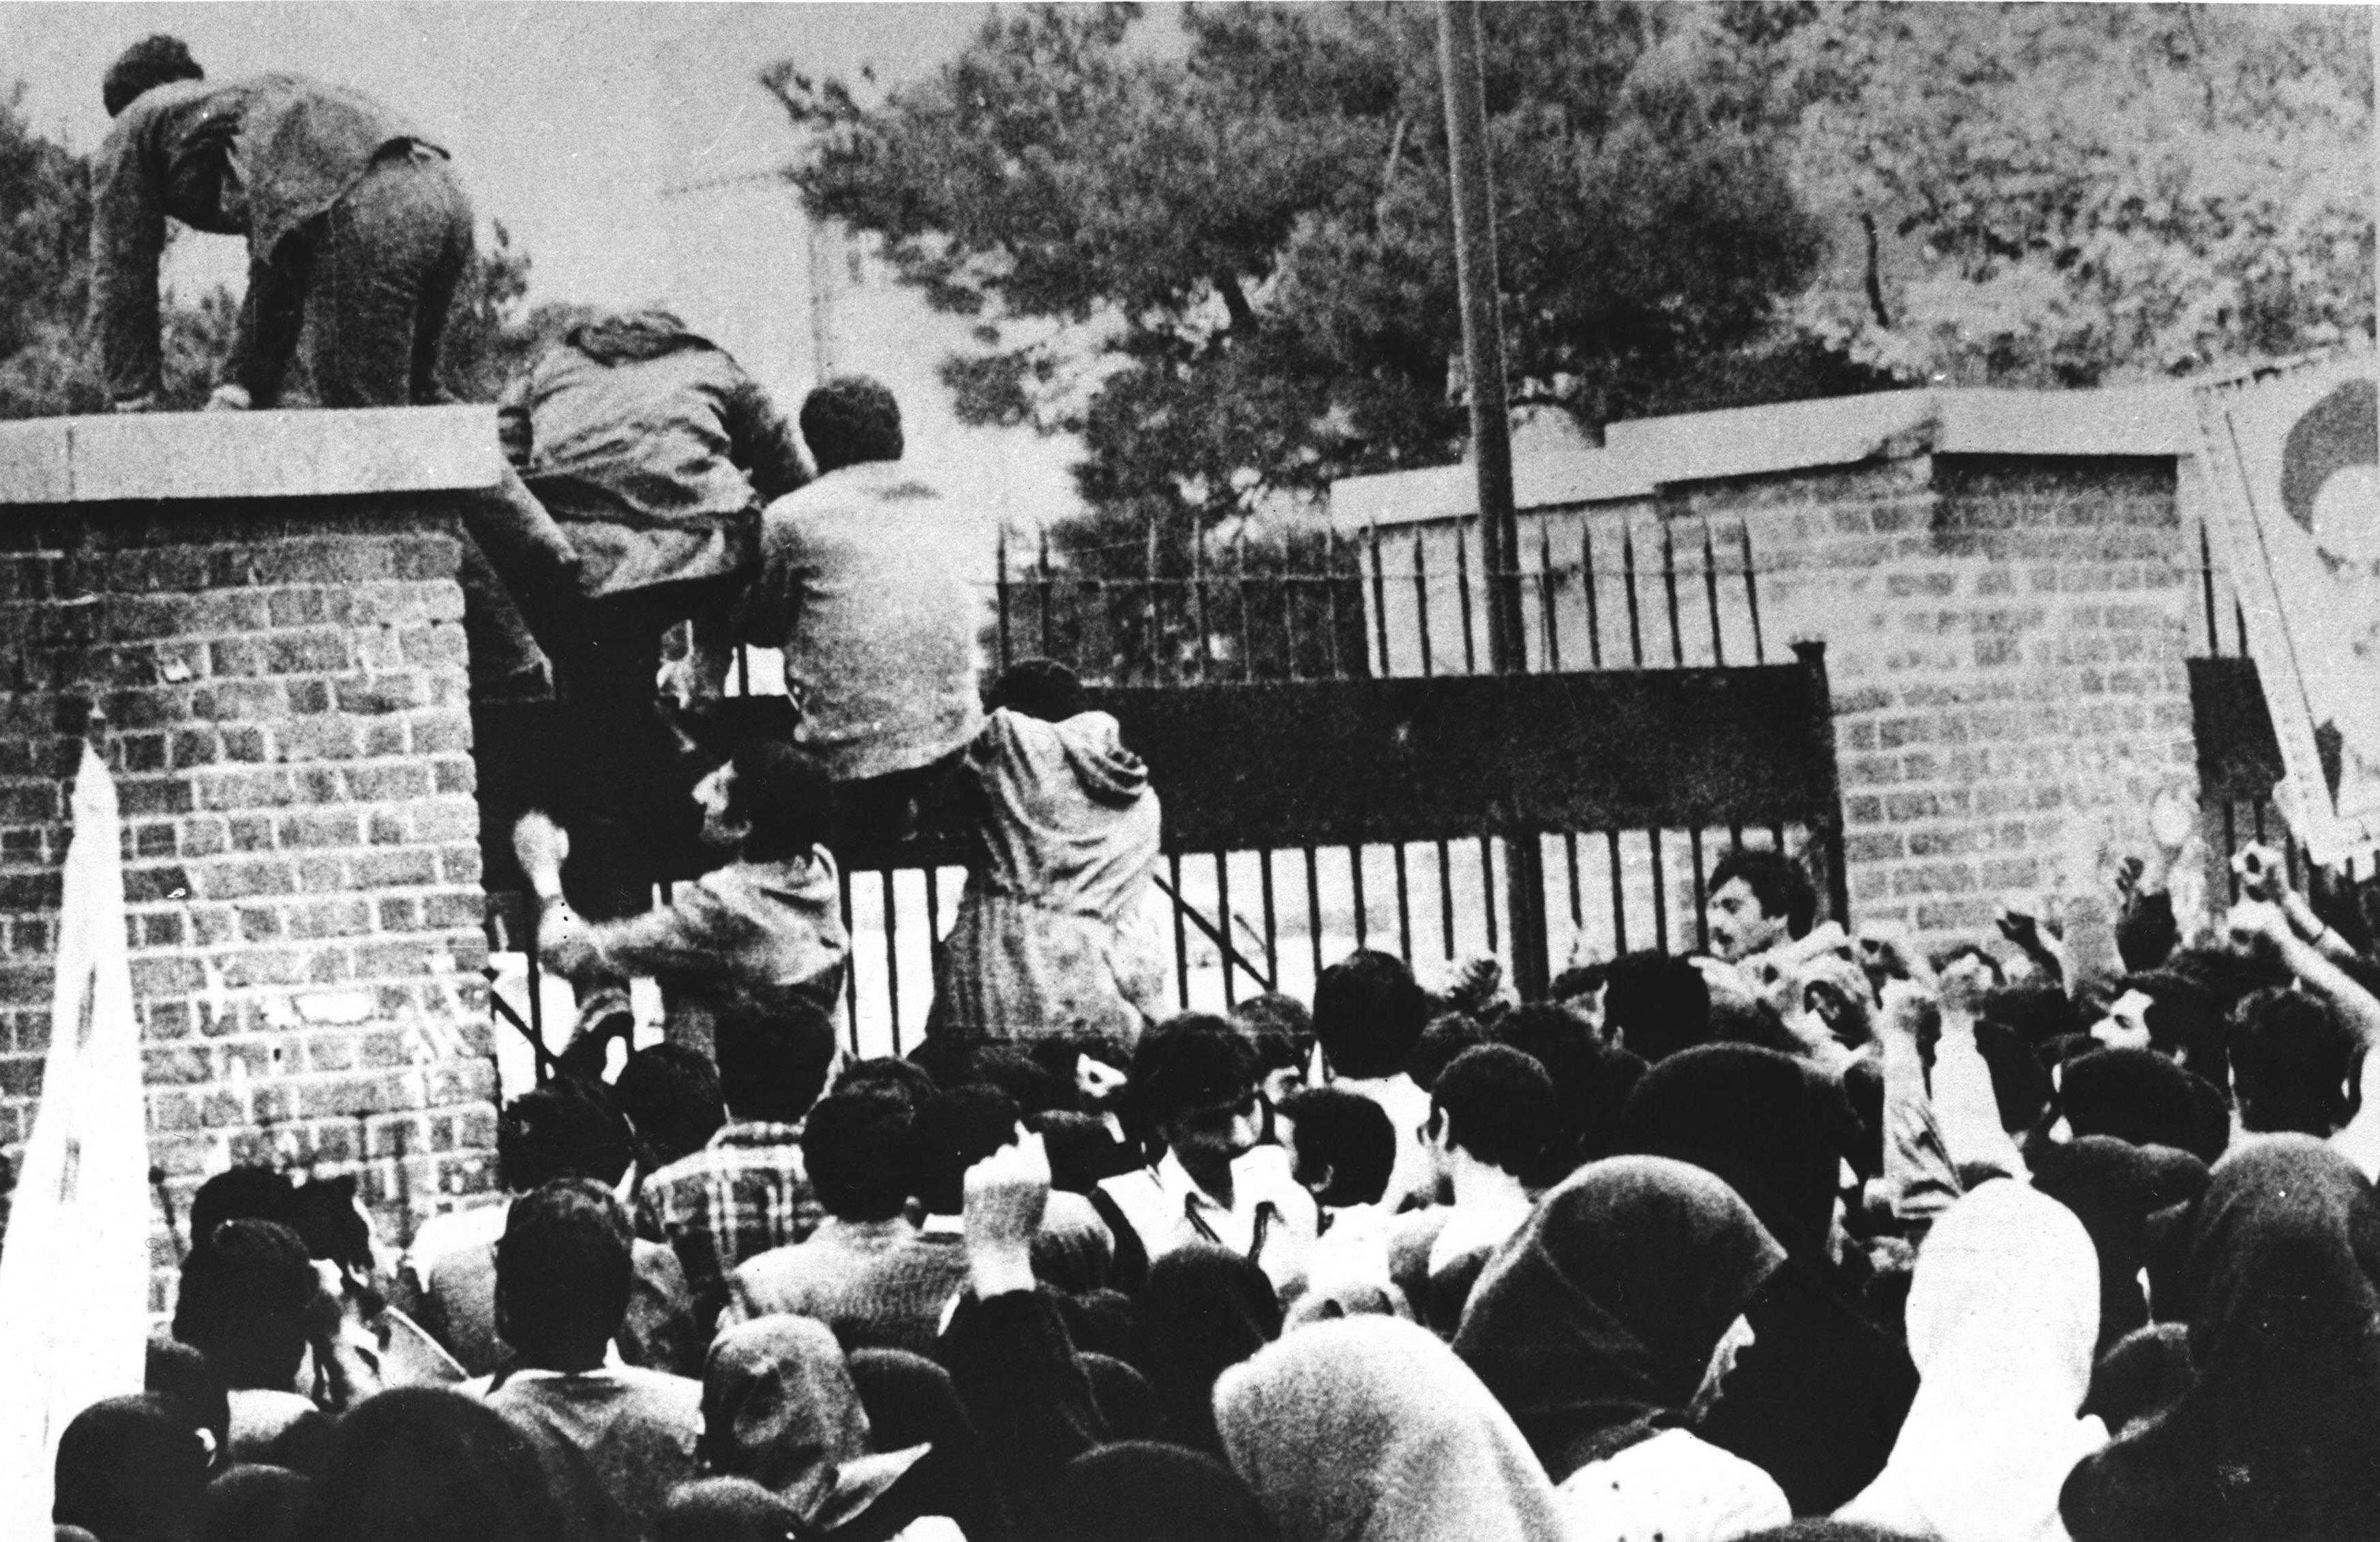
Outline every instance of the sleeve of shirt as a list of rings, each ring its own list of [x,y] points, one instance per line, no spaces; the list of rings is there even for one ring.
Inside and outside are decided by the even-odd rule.
[[[222,378],[247,389],[255,408],[269,407],[277,402],[303,326],[305,283],[282,261],[250,260],[247,292],[237,316]]]
[[[119,118],[93,164],[91,322],[99,346],[106,388],[111,401],[128,401],[156,395],[162,388],[162,359],[159,329],[158,273],[164,239],[164,213],[149,153],[157,118],[154,107],[135,100]]]
[[[497,423],[500,446],[508,463],[517,471],[528,470],[534,448],[533,429],[528,399],[529,377],[526,371],[507,384],[497,402]]]
[[[1895,1043],[1886,1046],[1884,1063],[1883,1193],[1894,1217],[1904,1223],[1927,1224],[1960,1198],[1962,1189],[1925,1083],[1923,1069],[1914,1044]]]
[[[737,923],[733,912],[704,883],[684,885],[671,905],[633,917],[589,925],[589,942],[598,963],[625,974],[650,976],[716,967]]]
[[[763,506],[811,480],[795,429],[762,387],[739,369],[735,382],[724,399],[732,460],[746,471]]]
[[[965,1296],[938,1344],[938,1354],[984,1441],[1011,1504],[1022,1519],[1047,1508],[1067,1462],[1111,1439],[1057,1306],[1038,1291],[1013,1291],[987,1300]]]

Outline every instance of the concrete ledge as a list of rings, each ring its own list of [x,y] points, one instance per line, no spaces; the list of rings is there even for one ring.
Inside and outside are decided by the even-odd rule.
[[[0,424],[0,505],[68,504],[132,501],[261,499],[481,489],[496,484],[503,467],[492,407],[463,406],[339,410],[152,414],[57,418]]]
[[[1661,486],[1864,463],[1925,454],[2075,457],[2187,456],[2195,453],[2195,426],[2186,385],[2160,384],[2097,391],[2047,392],[1949,389],[1900,391],[1618,422],[1607,427],[1606,448],[1515,459],[1515,503],[1524,511],[1649,496]],[[1332,489],[1331,518],[1343,530],[1368,525],[1427,523],[1467,517],[1476,512],[1473,473],[1467,465],[1342,480]]]

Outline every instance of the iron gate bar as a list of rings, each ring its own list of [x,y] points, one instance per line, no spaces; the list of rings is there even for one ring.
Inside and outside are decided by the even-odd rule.
[[[1599,670],[1603,667],[1599,612],[1599,585],[1595,568],[1591,528],[1586,521],[1581,520],[1581,581],[1585,599],[1589,646],[1589,661],[1591,669]]]
[[[1767,663],[1757,593],[1756,572],[1754,563],[1748,524],[1739,524],[1739,530],[1747,610],[1752,628],[1755,664]]]
[[[1182,917],[1186,917],[1198,930],[1216,945],[1225,964],[1224,981],[1227,1007],[1235,1004],[1231,971],[1235,966],[1267,992],[1277,990],[1277,977],[1255,967],[1230,941],[1227,934],[1185,898],[1176,884],[1158,877],[1151,880],[1174,907],[1178,939]],[[1188,1003],[1186,959],[1180,964],[1183,970],[1180,1001],[1186,1010]],[[1177,880],[1179,875],[1179,857],[1172,860]],[[1225,854],[1214,853],[1219,866]],[[1228,908],[1223,914],[1228,921]]]

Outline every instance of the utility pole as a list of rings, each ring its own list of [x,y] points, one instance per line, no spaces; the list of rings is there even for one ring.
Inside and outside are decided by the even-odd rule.
[[[1526,673],[1525,641],[1522,626],[1518,539],[1500,303],[1499,273],[1480,41],[1480,0],[1439,0],[1439,55],[1449,131],[1451,185],[1472,443],[1482,537],[1490,671],[1500,675]],[[1507,914],[1512,939],[1515,983],[1525,999],[1540,997],[1549,978],[1542,863],[1536,831],[1518,831],[1507,838]]]

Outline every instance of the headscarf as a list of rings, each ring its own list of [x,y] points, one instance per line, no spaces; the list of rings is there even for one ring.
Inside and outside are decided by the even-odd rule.
[[[1621,1121],[1621,1150],[1670,1158],[1698,1166],[1726,1181],[1750,1206],[1764,1226],[1794,1258],[1818,1264],[1826,1260],[1839,1182],[1839,1164],[1852,1146],[1852,1122],[1841,1092],[1802,1062],[1771,1050],[1739,1044],[1713,1044],[1673,1054],[1648,1072],[1631,1095]]]
[[[1942,1542],[2065,1542],[2058,1514],[2059,1488],[2076,1463],[2107,1440],[2101,1422],[2077,1415],[2088,1391],[2098,1328],[2098,1264],[2090,1237],[2074,1215],[2056,1201],[2013,1181],[1988,1184],[1955,1204],[1934,1224],[1918,1257],[1905,1314],[1909,1343],[1922,1383],[1884,1472],[1840,1514]]]
[[[2184,1271],[2196,1381],[2165,1416],[2121,1439],[2077,1469],[2067,1487],[2062,1510],[2077,1542],[2107,1537],[2245,1538],[2370,1536],[2380,1526],[2380,1212],[2371,1188],[2345,1158],[2312,1136],[2274,1135],[2245,1147],[2217,1166],[2195,1216]]]
[[[1560,1542],[1563,1532],[1551,1483],[1506,1411],[1451,1351],[1425,1329],[1396,1318],[1365,1316],[1302,1329],[1224,1374],[1216,1390],[1217,1424],[1232,1464],[1256,1493],[1283,1542]]]
[[[715,1477],[679,1485],[671,1492],[656,1521],[655,1542],[784,1542],[807,1533],[807,1520],[800,1510],[767,1487],[747,1478]]]
[[[2100,1346],[2105,1349],[2148,1321],[2148,1305],[2138,1277],[2148,1261],[2148,1220],[2155,1211],[2193,1200],[2205,1191],[2209,1169],[2190,1153],[2165,1147],[2137,1147],[2106,1135],[2084,1135],[2070,1143],[2036,1142],[2028,1159],[2034,1188],[2066,1205],[2082,1221],[2098,1254],[2100,1294]]]
[[[771,1315],[732,1326],[714,1340],[705,1366],[702,1404],[705,1428],[697,1451],[707,1470],[721,1475],[749,1478],[782,1498],[805,1518],[822,1522],[856,1514],[924,1451],[910,1448],[903,1463],[870,1458],[870,1427],[839,1342],[825,1324],[804,1317]]]
[[[1162,1437],[1213,1454],[1222,1451],[1214,1423],[1212,1388],[1224,1370],[1251,1357],[1281,1333],[1284,1314],[1272,1283],[1260,1267],[1230,1249],[1201,1244],[1177,1249],[1151,1262],[1141,1300],[1139,1364],[1155,1391]]]
[[[196,1429],[177,1407],[156,1394],[109,1398],[82,1409],[65,1428],[55,1453],[53,1518],[56,1524],[80,1525],[110,1542],[181,1542],[194,1532],[206,1475],[207,1454]]]
[[[1163,1442],[1130,1441],[1112,1444],[1074,1459],[1063,1473],[1058,1504],[1061,1542],[1271,1542],[1275,1532],[1254,1495],[1232,1471],[1213,1456]]]
[[[950,1516],[971,1542],[1000,1542],[1011,1535],[1011,1524],[983,1443],[948,1373],[941,1365],[913,1353],[885,1348],[851,1351],[847,1364],[878,1444],[892,1451],[928,1444],[930,1448],[896,1488],[868,1512],[871,1523],[880,1512],[894,1516],[908,1512]]]
[[[2161,1145],[2190,1152],[2211,1165],[2221,1158],[2229,1141],[2229,1120],[2218,1089],[2154,1050],[2143,1049],[2101,1049],[2077,1057],[2064,1063],[2059,1083],[2060,1106],[2075,1135],[2105,1135],[2138,1146]]]
[[[233,1466],[209,1484],[200,1502],[200,1542],[289,1542],[298,1536],[300,1521],[312,1494],[313,1480],[287,1469],[261,1464]]]
[[[1698,1167],[1658,1157],[1631,1156],[1590,1164],[1550,1191],[1481,1277],[1453,1346],[1513,1415],[1556,1482],[1683,1419],[1722,1335],[1784,1261],[1784,1251],[1732,1188]]]

